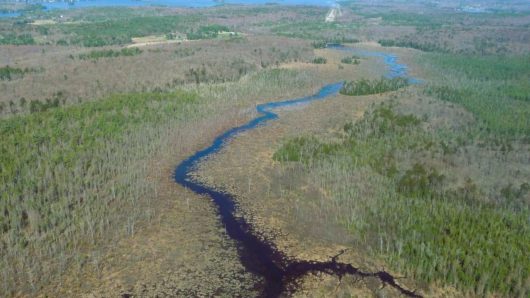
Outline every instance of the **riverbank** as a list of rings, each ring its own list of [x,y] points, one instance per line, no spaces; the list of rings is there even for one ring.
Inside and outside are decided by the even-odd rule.
[[[171,172],[183,154],[196,150],[221,128],[230,127],[252,115],[250,107],[264,97],[281,99],[286,93],[295,96],[315,90],[317,84],[308,73],[283,70],[266,70],[243,79],[239,82],[193,87],[181,93],[193,95],[185,109],[178,108],[187,98],[160,93],[152,94],[121,95],[113,99],[84,104],[74,107],[2,120],[3,133],[16,138],[17,134],[36,133],[44,135],[59,131],[54,125],[89,123],[83,129],[69,130],[69,134],[85,133],[85,137],[92,137],[93,133],[86,132],[101,121],[92,120],[105,118],[104,124],[112,128],[99,129],[99,142],[85,142],[83,149],[89,152],[102,149],[96,146],[104,142],[119,159],[110,154],[88,154],[89,158],[77,161],[96,164],[96,156],[107,160],[92,167],[83,176],[94,175],[94,168],[99,169],[97,179],[114,182],[99,185],[99,191],[86,192],[84,204],[69,205],[78,213],[89,213],[90,217],[76,217],[62,216],[58,213],[67,207],[55,208],[50,215],[62,219],[61,224],[70,226],[69,236],[56,241],[47,241],[58,231],[52,226],[44,226],[49,217],[29,218],[25,231],[12,230],[9,234],[18,239],[37,236],[39,224],[46,228],[47,238],[33,238],[30,247],[8,246],[9,250],[2,256],[4,264],[25,264],[20,266],[3,266],[4,289],[8,295],[78,296],[85,294],[135,290],[143,282],[152,281],[156,286],[160,281],[159,276],[167,278],[188,274],[190,279],[178,278],[177,288],[198,291],[211,280],[210,270],[222,280],[217,287],[231,283],[222,279],[230,277],[222,272],[240,272],[237,263],[229,262],[232,244],[226,242],[209,201],[193,204],[195,200],[171,181]],[[48,168],[67,167],[62,161],[48,158],[49,153],[64,150],[49,137],[48,149],[35,157]],[[39,116],[48,124],[15,133],[9,122],[29,120]],[[57,189],[72,188],[86,179],[79,180],[74,168],[62,170],[64,178]],[[28,184],[3,184],[15,190],[4,192],[14,196],[18,191],[27,193]],[[53,206],[59,206],[68,199],[76,202],[81,195],[65,192],[64,199]],[[245,281],[238,282],[226,291],[245,291]],[[8,152],[14,153],[14,143],[7,138],[3,144]],[[98,197],[104,192],[113,200],[103,205]],[[9,159],[11,163],[20,162],[25,153],[19,150],[17,156]],[[189,269],[186,273],[170,274],[171,267]],[[225,260],[228,267],[210,268],[211,264]],[[52,122],[58,112],[64,119],[58,123]],[[10,212],[9,221],[18,219],[15,212]],[[213,284],[207,293],[213,293],[217,290]],[[118,127],[129,132],[124,137]],[[41,208],[45,211],[51,207],[45,203]],[[15,272],[10,272],[16,267],[26,269]],[[126,118],[116,111],[126,111]],[[82,229],[91,225],[97,230]],[[120,120],[121,126],[110,126]],[[4,179],[9,179],[8,172],[4,172]],[[30,204],[32,198],[28,197],[25,203]],[[134,154],[124,154],[134,149]],[[150,117],[151,113],[156,113],[157,117]],[[185,223],[197,219],[193,224]],[[140,124],[141,128],[131,129]]]
[[[213,185],[229,193],[234,194],[244,218],[268,241],[272,241],[279,251],[285,254],[287,258],[316,262],[329,262],[332,256],[337,256],[339,262],[352,265],[364,272],[376,272],[385,266],[378,265],[364,256],[357,249],[351,249],[352,238],[339,227],[329,221],[320,221],[314,217],[309,218],[307,223],[290,221],[293,204],[289,199],[286,203],[281,190],[274,189],[276,185],[271,180],[273,166],[269,163],[272,159],[273,148],[283,139],[289,136],[328,130],[353,116],[360,117],[369,104],[380,102],[384,97],[378,95],[363,97],[355,101],[346,96],[333,95],[325,100],[299,106],[281,108],[281,104],[269,105],[278,107],[279,119],[264,127],[244,133],[230,141],[229,146],[221,149],[221,153],[208,159],[202,164],[197,178],[208,185]],[[397,289],[390,287],[383,287],[383,281],[374,277],[361,278],[355,281],[359,276],[352,275],[355,282],[348,283],[339,290],[345,293],[365,293],[399,295]],[[311,275],[302,275],[301,286],[295,295],[306,295],[321,291],[328,291],[334,286],[338,290],[337,279],[331,276],[316,279]],[[324,55],[331,66],[338,61],[336,51],[324,50],[319,53]],[[401,72],[401,66],[387,65],[391,70],[379,70],[383,73]],[[370,72],[359,72],[355,76],[364,77]],[[400,280],[400,285],[406,284],[410,285],[412,281]],[[372,71],[378,67],[366,62]],[[318,227],[314,232],[313,227]]]
[[[198,174],[202,181],[234,195],[244,215],[258,231],[288,255],[298,259],[324,261],[346,249],[338,261],[373,271],[383,268],[395,276],[406,276],[400,282],[428,297],[461,297],[489,292],[519,295],[528,291],[523,281],[529,275],[523,264],[516,264],[519,274],[511,275],[506,263],[496,257],[505,253],[505,245],[518,248],[512,251],[523,262],[528,229],[525,222],[528,213],[524,206],[527,184],[520,178],[528,177],[526,151],[528,147],[524,139],[514,141],[508,151],[503,144],[510,137],[483,133],[486,123],[480,121],[480,114],[446,101],[453,101],[428,92],[431,76],[423,84],[384,94],[365,96],[338,96],[322,102],[280,110],[279,119],[269,125],[237,137],[217,156],[203,163]],[[302,296],[355,293],[362,295],[384,295],[379,283],[362,279],[345,282],[323,273],[305,278],[298,293]],[[276,155],[282,150],[304,157],[283,160]],[[470,271],[481,278],[477,283],[467,279]],[[459,251],[465,251],[466,261],[457,264]],[[510,279],[511,288],[506,286],[504,279]],[[462,222],[473,223],[465,228]],[[497,224],[506,221],[508,226]]]

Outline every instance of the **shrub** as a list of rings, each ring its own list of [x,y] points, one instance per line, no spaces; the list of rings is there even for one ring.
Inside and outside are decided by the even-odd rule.
[[[3,35],[5,36],[0,35],[0,44],[11,45],[33,45],[35,44],[35,40],[33,38],[31,34],[26,34],[28,33],[18,35],[14,33],[9,33],[11,34]]]
[[[114,50],[96,50],[92,51],[86,54],[82,54],[78,55],[79,59],[86,60],[90,59],[95,60],[102,58],[116,57],[123,56],[133,56],[141,54],[142,52],[143,51],[136,47],[132,47],[134,48],[124,48],[118,51]]]
[[[31,72],[35,72],[38,70],[27,68],[23,69],[19,68],[15,68],[11,67],[9,65],[4,67],[0,67],[0,80],[11,80],[21,78],[26,74]]]
[[[311,62],[311,63],[316,64],[325,64],[327,63],[327,59],[323,57],[318,57],[314,58]]]
[[[361,95],[365,95],[376,94],[390,91],[394,91],[406,86],[408,86],[408,80],[404,78],[397,78],[389,79],[383,78],[379,80],[371,80],[363,79],[356,81],[345,82],[340,91],[341,94],[353,96]]]
[[[356,65],[360,64],[360,57],[356,56],[352,56],[350,57],[346,57],[341,59],[341,63],[346,64],[352,64]]]
[[[197,31],[194,31],[187,33],[187,37],[189,40],[210,39],[218,37],[219,33],[224,32],[228,32],[231,30],[227,27],[222,25],[207,25],[209,26],[204,26],[200,27]]]
[[[443,175],[439,174],[436,169],[428,171],[423,165],[416,163],[412,168],[406,171],[402,177],[398,180],[397,185],[397,191],[401,193],[409,196],[424,197],[428,196],[436,190],[440,189],[444,179],[445,179]]]
[[[327,42],[325,41],[315,41],[310,44],[314,47],[312,48],[319,49],[326,48],[327,44]]]
[[[327,155],[331,154],[339,149],[339,144],[328,144],[322,143],[313,137],[298,137],[293,139],[289,140],[280,147],[273,155],[273,159],[279,161],[290,161],[307,162],[311,160],[320,158]]]
[[[421,43],[409,40],[379,40],[378,42],[381,46],[386,47],[401,47],[417,49],[422,51],[429,52],[447,52],[449,51],[441,47],[434,43],[426,42]]]
[[[8,66],[0,68],[0,80],[11,80],[18,77],[22,77],[25,73],[26,72],[22,69],[17,68],[13,68],[8,65]]]
[[[30,103],[30,113],[33,113],[42,112],[52,108],[56,108],[60,106],[60,102],[59,98],[56,98],[52,99],[47,99],[43,102],[36,100],[31,100]]]

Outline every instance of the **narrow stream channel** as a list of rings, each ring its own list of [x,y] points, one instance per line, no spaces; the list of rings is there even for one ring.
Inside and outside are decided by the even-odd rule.
[[[342,82],[323,86],[315,95],[299,98],[262,104],[257,106],[257,112],[261,115],[241,126],[230,129],[215,138],[210,146],[197,152],[180,163],[175,170],[174,177],[176,182],[200,195],[210,196],[218,209],[222,223],[226,229],[228,236],[236,242],[239,255],[242,263],[248,271],[262,278],[263,282],[256,286],[262,297],[277,297],[283,294],[289,294],[296,290],[296,283],[299,278],[311,272],[321,272],[341,277],[348,275],[352,275],[360,277],[376,277],[384,284],[395,288],[403,294],[412,297],[422,297],[417,294],[398,285],[395,278],[386,271],[370,272],[364,272],[348,264],[337,262],[338,255],[325,262],[320,262],[290,259],[282,252],[277,249],[272,242],[260,238],[245,219],[235,215],[237,206],[232,195],[221,192],[207,185],[193,179],[192,172],[196,170],[201,161],[210,156],[219,152],[228,142],[232,138],[239,133],[257,128],[278,117],[273,109],[321,100],[337,95],[343,84]],[[398,63],[397,56],[388,53],[359,51],[340,45],[333,44],[327,46],[333,50],[350,51],[363,56],[382,57],[388,69],[386,77],[407,77],[407,66]],[[419,80],[408,78],[413,82]]]

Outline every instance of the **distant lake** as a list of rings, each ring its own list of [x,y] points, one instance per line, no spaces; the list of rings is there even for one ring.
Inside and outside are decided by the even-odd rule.
[[[0,18],[4,18],[15,17],[20,15],[20,13],[16,12],[0,12]]]
[[[35,2],[43,5],[47,9],[70,9],[92,7],[128,6],[130,7],[147,6],[189,7],[208,7],[225,4],[270,4],[272,3],[286,5],[305,5],[328,6],[332,5],[335,1],[319,0],[226,0],[222,1],[206,0],[125,0],[81,0],[73,2],[64,1],[48,2]],[[4,17],[15,17],[21,14],[12,12],[6,13],[0,12],[0,18]]]

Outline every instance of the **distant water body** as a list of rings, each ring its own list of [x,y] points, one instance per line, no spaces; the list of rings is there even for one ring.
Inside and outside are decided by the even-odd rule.
[[[95,7],[114,7],[112,6],[129,7],[156,6],[179,7],[196,8],[216,6],[226,4],[264,5],[265,4],[298,5],[327,6],[333,5],[334,1],[320,0],[223,0],[225,1],[219,0],[163,0],[80,0],[78,1],[70,2],[66,1],[44,2],[35,2],[43,5],[46,10],[55,9],[69,9]],[[21,14],[12,12],[6,13],[0,12],[0,18],[13,17],[19,16]]]
[[[16,12],[0,12],[0,18],[5,18],[16,17],[20,15],[20,13]]]

